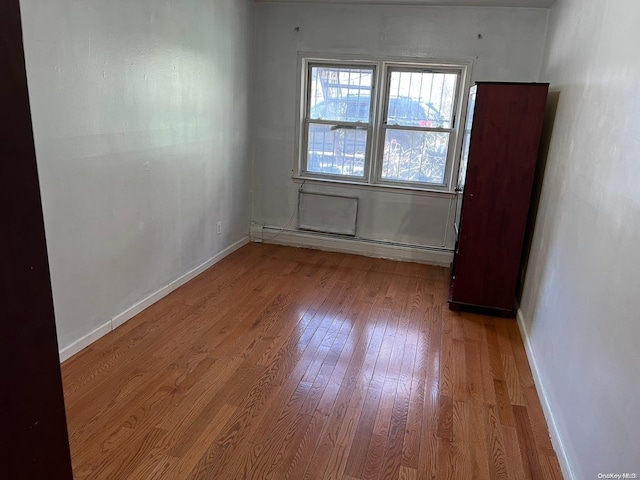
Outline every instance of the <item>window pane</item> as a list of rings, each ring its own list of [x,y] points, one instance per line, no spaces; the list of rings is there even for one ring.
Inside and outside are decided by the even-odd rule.
[[[349,129],[331,125],[319,124],[310,124],[308,131],[308,142],[307,171],[317,173],[363,177],[367,139],[367,131],[359,129]]]
[[[449,133],[443,132],[430,132],[410,130],[386,129],[382,170],[382,179],[404,181],[442,184],[444,180],[449,138]]]
[[[326,66],[312,66],[311,71],[311,89],[309,99],[309,118],[336,121],[361,122],[368,123],[370,116],[371,90],[373,78],[373,68],[357,68]]]
[[[390,76],[389,93],[386,123],[390,125],[410,126],[440,128],[452,128],[453,110],[457,79],[457,74],[420,72],[392,71]]]
[[[459,169],[458,188],[464,188],[466,177],[471,137],[471,132],[475,107],[476,95],[475,91],[469,96],[467,111],[467,115],[464,130],[462,149],[462,153],[460,161]]]

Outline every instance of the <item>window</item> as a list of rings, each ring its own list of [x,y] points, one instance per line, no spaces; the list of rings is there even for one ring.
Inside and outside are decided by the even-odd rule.
[[[303,59],[303,84],[299,146],[299,173],[301,177],[413,188],[449,189],[451,184],[454,153],[458,148],[457,117],[462,89],[466,79],[468,65],[443,65],[357,60],[345,60]]]
[[[374,84],[375,67],[357,67],[309,64],[310,83],[309,94],[307,103],[308,111],[306,126],[307,141],[306,146],[307,159],[306,170],[310,173],[364,178],[366,161],[372,124],[371,92]]]

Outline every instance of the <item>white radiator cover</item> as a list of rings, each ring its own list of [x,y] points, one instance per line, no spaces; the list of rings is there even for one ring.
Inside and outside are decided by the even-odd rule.
[[[358,198],[354,197],[331,195],[317,193],[299,192],[298,205],[298,229],[305,230],[354,236],[356,232],[358,205]]]

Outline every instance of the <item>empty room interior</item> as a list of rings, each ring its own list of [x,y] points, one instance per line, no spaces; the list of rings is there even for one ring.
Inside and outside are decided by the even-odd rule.
[[[21,33],[25,79],[40,200],[50,278],[52,336],[28,330],[6,341],[12,366],[52,345],[50,382],[38,380],[45,370],[26,361],[26,372],[1,394],[5,419],[33,418],[6,439],[11,478],[140,479],[559,479],[638,478],[640,474],[640,317],[635,306],[640,290],[640,160],[640,29],[640,3],[635,0],[115,0],[12,0],[2,13]],[[58,412],[28,417],[31,400]],[[7,268],[3,275],[5,293],[14,287]],[[5,176],[2,189],[20,190]]]

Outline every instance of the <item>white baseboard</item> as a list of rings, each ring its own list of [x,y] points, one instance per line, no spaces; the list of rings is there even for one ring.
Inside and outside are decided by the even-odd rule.
[[[249,237],[246,236],[223,250],[203,263],[182,275],[114,317],[112,319],[78,340],[60,350],[59,354],[61,362],[66,360],[130,319],[159,300],[197,276],[224,258],[249,242]]]
[[[365,239],[357,237],[350,238],[342,236],[275,227],[252,224],[251,231],[251,241],[261,243],[268,243],[353,254],[403,261],[409,261],[439,266],[449,266],[454,254],[449,250],[444,248],[413,245]]]
[[[108,333],[112,330],[111,321],[108,321],[88,334],[75,341],[66,347],[62,348],[59,352],[60,362],[63,362],[89,345]]]
[[[524,345],[527,356],[533,375],[533,379],[540,399],[543,412],[549,429],[550,437],[560,465],[565,480],[575,480],[576,478],[571,467],[553,412],[551,408],[538,365],[535,354],[532,347],[525,320],[522,310],[518,307],[517,314],[517,321]]]

